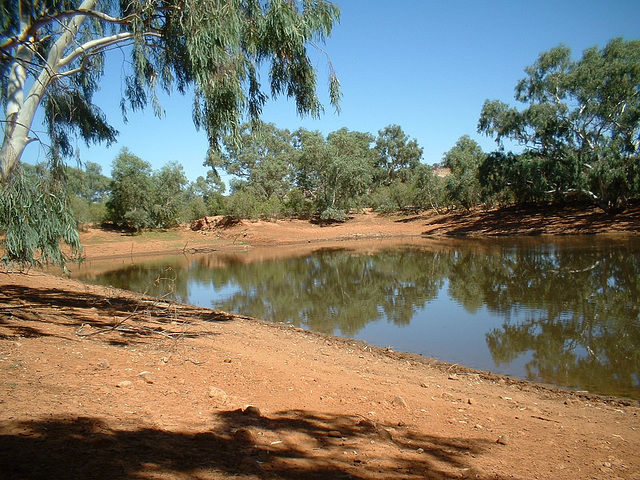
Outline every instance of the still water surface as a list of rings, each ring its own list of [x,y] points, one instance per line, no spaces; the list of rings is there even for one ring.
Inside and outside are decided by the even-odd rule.
[[[89,263],[74,275],[89,282],[157,295],[169,295],[180,301],[289,324],[316,331],[364,340],[370,344],[431,356],[444,361],[532,380],[594,392],[640,398],[640,236],[618,238],[585,237],[549,240],[540,239],[416,240],[404,244],[368,243],[310,249],[289,257],[279,249],[177,256],[126,262],[116,267]]]

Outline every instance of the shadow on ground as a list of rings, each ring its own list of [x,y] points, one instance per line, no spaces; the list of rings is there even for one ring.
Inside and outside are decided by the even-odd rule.
[[[4,285],[0,294],[0,338],[23,337],[57,336],[49,326],[54,325],[78,328],[76,336],[90,336],[102,333],[113,333],[118,335],[117,343],[131,343],[154,334],[190,336],[203,336],[211,333],[191,329],[187,334],[183,330],[175,331],[176,320],[181,324],[194,324],[198,321],[215,322],[232,320],[234,316],[225,313],[143,296],[123,297],[121,292],[112,296],[101,295],[89,292],[74,292],[52,288],[47,289],[16,285]]]
[[[149,428],[115,428],[100,418],[56,418],[45,421],[21,421],[0,423],[0,470],[6,479],[90,479],[192,478],[197,479],[222,478],[237,474],[240,478],[329,479],[405,479],[409,478],[438,479],[468,478],[495,479],[468,465],[473,456],[482,455],[489,447],[487,440],[450,438],[425,435],[402,426],[383,426],[357,416],[334,415],[300,410],[281,412],[270,417],[264,416],[254,406],[243,410],[226,411],[212,416],[212,427],[207,431],[192,433]]]
[[[592,205],[577,203],[538,205],[516,205],[491,211],[459,213],[455,212],[440,216],[426,222],[429,228],[422,234],[431,235],[465,236],[472,235],[492,235],[501,236],[506,235],[583,234],[629,232],[637,228],[640,203],[635,201],[629,203],[627,210],[618,214],[609,214]]]

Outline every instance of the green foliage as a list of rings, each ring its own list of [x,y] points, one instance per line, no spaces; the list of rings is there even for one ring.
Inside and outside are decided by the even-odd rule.
[[[422,208],[418,205],[419,192],[415,183],[408,183],[397,180],[392,183],[393,184],[380,186],[371,194],[368,205],[376,211],[384,213],[392,213],[400,211],[413,210],[418,210]]]
[[[153,173],[152,182],[152,203],[150,208],[151,226],[159,228],[166,228],[176,226],[181,222],[185,202],[183,193],[188,182],[181,165],[174,162],[164,166],[158,171]]]
[[[378,211],[388,213],[419,208],[417,205],[419,193],[415,179],[415,175],[421,164],[422,149],[418,145],[416,139],[410,140],[398,125],[390,125],[379,131],[374,148],[374,162],[372,176],[371,192],[369,196],[369,206]]]
[[[67,166],[64,168],[65,178],[65,183],[69,193],[71,207],[74,217],[79,225],[100,224],[107,220],[106,198],[109,191],[110,179],[101,173],[102,169],[100,165],[92,162],[87,162],[84,169]]]
[[[88,141],[114,141],[116,133],[92,99],[103,73],[105,55],[115,46],[131,44],[131,71],[126,72],[122,103],[123,111],[142,108],[150,102],[158,115],[161,110],[157,102],[156,90],[159,86],[168,91],[174,87],[185,93],[190,85],[195,88],[194,119],[197,126],[206,130],[214,151],[225,132],[234,137],[239,133],[239,120],[246,115],[256,120],[268,96],[260,82],[258,72],[264,66],[269,73],[269,95],[284,95],[294,99],[299,113],[317,116],[323,110],[316,93],[317,77],[306,48],[314,42],[323,42],[330,34],[339,17],[339,8],[325,1],[186,0],[171,0],[158,6],[141,0],[124,2],[110,1],[84,1],[82,8],[93,13],[87,16],[79,10],[80,1],[50,2],[21,2],[21,8],[3,9],[3,20],[0,24],[2,81],[0,91],[4,100],[13,92],[11,72],[17,64],[25,69],[25,76],[36,78],[44,69],[47,75],[40,78],[47,120],[54,150],[63,155],[71,155],[71,131]],[[340,97],[339,83],[329,62],[330,100],[337,109]]]
[[[75,168],[67,166],[65,169],[66,175],[66,182],[68,186],[70,194],[81,197],[91,202],[99,202],[106,199],[110,185],[110,178],[102,175],[102,168],[99,164],[88,161],[84,167],[84,169],[80,168]]]
[[[345,222],[348,218],[345,210],[339,209],[331,206],[320,212],[319,218],[323,222]]]
[[[156,172],[152,172],[150,164],[136,156],[124,147],[113,163],[111,190],[110,196],[106,205],[109,213],[109,219],[119,227],[136,231],[146,228],[168,228],[178,225],[183,220],[188,201],[187,182],[182,166],[174,162],[166,165]]]
[[[260,218],[264,220],[270,220],[275,219],[282,218],[285,210],[285,205],[281,197],[273,195],[268,198],[266,202],[263,202],[260,208]]]
[[[233,193],[225,199],[224,203],[223,214],[238,219],[245,219],[258,220],[256,219],[270,220],[283,217],[286,211],[286,205],[284,200],[280,196],[273,195],[265,200],[260,194],[256,194],[254,189],[243,182],[234,182]]]
[[[220,150],[221,139],[226,136],[233,143],[239,140],[242,120],[257,122],[267,98],[283,95],[295,101],[298,114],[319,116],[323,109],[316,92],[317,75],[307,50],[323,42],[330,34],[339,17],[338,7],[322,0],[272,0],[265,2],[254,0],[168,0],[163,2],[104,0],[33,1],[3,2],[0,11],[0,100],[3,107],[3,136],[0,148],[0,183],[13,182],[12,172],[19,167],[24,149],[32,140],[32,124],[41,105],[49,139],[49,156],[54,165],[74,153],[76,139],[84,140],[89,145],[99,142],[113,143],[118,133],[94,101],[94,95],[104,74],[104,61],[110,51],[126,46],[131,56],[123,70],[121,108],[125,119],[129,110],[138,110],[150,105],[159,117],[163,113],[157,95],[158,87],[166,91],[194,92],[193,115],[195,126],[206,131],[210,147],[210,157]],[[132,228],[175,222],[177,207],[160,198],[152,209],[139,208],[133,194],[116,191],[109,201],[109,214],[118,223]],[[338,110],[340,97],[339,82],[328,59],[330,103]],[[272,181],[280,172],[272,167],[266,174]],[[268,71],[266,86],[262,85],[259,74]],[[148,185],[141,185],[143,196],[149,192]],[[266,189],[266,197],[279,193]],[[13,188],[9,185],[2,185],[7,192]]]
[[[282,197],[290,190],[292,169],[291,158],[293,151],[291,136],[288,130],[277,129],[274,125],[258,122],[244,125],[238,143],[229,137],[225,138],[225,151],[210,156],[207,164],[215,169],[222,168],[228,173],[247,181],[251,186],[254,194],[265,201],[275,195]]]
[[[207,177],[199,176],[196,181],[189,184],[184,192],[184,196],[186,204],[186,211],[182,217],[188,221],[192,221],[207,215],[215,215],[222,214],[224,210],[224,198],[223,194],[226,188],[219,175],[213,169],[207,172]]]
[[[533,152],[527,152],[517,155],[510,152],[497,151],[488,154],[479,169],[479,178],[482,189],[483,202],[496,203],[500,205],[508,205],[514,203],[535,203],[551,201],[553,197],[550,193],[551,187],[547,181],[544,169],[549,165],[543,158]]]
[[[51,88],[46,100],[44,117],[48,135],[51,140],[51,154],[59,158],[72,156],[75,150],[72,140],[77,132],[84,139],[87,145],[103,142],[109,145],[116,141],[118,131],[109,125],[102,111],[95,105],[91,103],[93,90],[97,89],[97,84],[92,84],[89,89],[83,86],[75,85],[73,91],[65,91],[63,86],[55,84]],[[78,77],[86,77],[85,74]]]
[[[485,156],[481,148],[477,143],[465,135],[458,140],[455,146],[446,153],[443,161],[443,165],[451,170],[451,174],[446,179],[446,189],[449,200],[454,204],[469,210],[480,203],[481,195],[481,189],[478,175],[479,167],[483,163]]]
[[[187,221],[190,222],[201,218],[210,215],[210,213],[204,200],[202,196],[197,196],[199,197],[194,197],[187,201],[187,202],[183,209],[182,218]]]
[[[637,178],[638,139],[640,135],[640,41],[625,42],[621,39],[613,39],[603,50],[593,47],[585,51],[581,59],[573,62],[570,50],[563,46],[542,53],[535,64],[526,69],[527,76],[516,85],[516,100],[527,105],[521,111],[498,101],[485,101],[479,122],[479,131],[495,137],[498,142],[508,138],[521,144],[539,160],[540,182],[548,184],[555,197],[562,198],[577,191],[587,194],[606,211],[615,212],[623,209],[628,197],[640,194]]]
[[[225,214],[233,218],[240,219],[256,219],[260,218],[261,212],[260,210],[261,202],[250,190],[240,189],[228,197],[225,202]]]
[[[433,171],[420,163],[422,152],[415,140],[410,140],[396,124],[379,131],[378,139],[367,133],[350,131],[345,128],[331,133],[325,138],[321,133],[300,129],[291,134],[270,124],[245,125],[239,144],[228,143],[225,152],[209,158],[209,166],[220,168],[237,177],[232,183],[233,197],[243,189],[243,194],[226,202],[225,214],[248,218],[271,218],[278,215],[305,218],[315,217],[324,221],[346,221],[351,210],[370,206],[382,213],[427,208],[439,209],[444,202],[442,184],[435,177]],[[282,200],[276,209],[265,213],[266,203],[274,203],[276,198]],[[257,205],[260,199],[265,205]]]
[[[423,209],[434,209],[436,213],[440,213],[447,203],[445,180],[436,175],[432,166],[421,164],[414,170],[413,182],[415,186],[416,197],[414,202],[416,207]]]
[[[113,162],[112,171],[111,193],[107,205],[110,220],[119,227],[137,230],[150,226],[151,222],[150,209],[153,189],[152,184],[152,175],[151,165],[130,152],[127,148],[123,148]]]
[[[290,190],[285,199],[283,206],[283,211],[284,215],[290,218],[294,218],[310,219],[313,213],[313,202],[309,199],[305,198],[303,191],[299,187],[295,187]]]
[[[148,211],[142,208],[133,208],[135,209],[125,211],[123,218],[119,220],[119,225],[135,232],[139,232],[145,228],[150,227],[152,220]]]
[[[82,197],[72,196],[70,199],[70,207],[78,225],[81,226],[96,225],[100,225],[107,220],[108,216],[106,205],[104,202],[91,202]]]
[[[395,180],[408,181],[412,174],[412,171],[419,165],[423,150],[418,145],[415,139],[410,140],[398,125],[390,125],[379,131],[378,136],[375,143],[376,159],[373,176],[374,185],[391,185]]]
[[[301,129],[295,133],[298,150],[294,162],[296,184],[313,203],[316,214],[337,220],[345,219],[351,209],[358,206],[369,188],[372,180],[373,152],[370,146],[373,141],[373,135],[359,132],[352,132],[344,128],[328,135],[326,141],[319,132],[309,132]]]
[[[0,235],[4,237],[0,245],[4,251],[2,262],[6,265],[17,265],[21,267],[40,266],[49,263],[63,266],[69,261],[77,261],[81,259],[81,249],[79,237],[66,188],[62,180],[62,171],[41,168],[31,171],[15,171],[11,182],[0,183]],[[61,239],[69,246],[70,252],[66,253],[61,250],[60,245]]]

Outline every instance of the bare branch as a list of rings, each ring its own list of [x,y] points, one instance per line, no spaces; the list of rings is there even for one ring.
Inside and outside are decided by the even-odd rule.
[[[122,18],[112,17],[102,12],[91,9],[80,8],[75,10],[70,10],[59,12],[53,15],[40,18],[31,24],[18,35],[9,38],[0,44],[0,50],[9,50],[20,44],[27,42],[30,38],[34,38],[36,33],[42,28],[55,22],[63,23],[62,21],[72,19],[77,16],[92,17],[108,23],[120,25],[125,25],[131,22],[135,17],[135,15],[130,15]]]
[[[59,67],[63,67],[71,63],[82,55],[93,55],[105,48],[118,43],[127,41],[133,38],[133,33],[129,32],[125,32],[102,38],[89,41],[78,47],[72,52],[58,62]]]

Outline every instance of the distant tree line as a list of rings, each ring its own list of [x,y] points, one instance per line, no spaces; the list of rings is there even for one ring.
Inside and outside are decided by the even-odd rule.
[[[67,167],[65,183],[76,219],[80,224],[110,222],[123,229],[166,228],[207,215],[226,215],[241,219],[305,218],[324,222],[345,221],[351,212],[369,208],[382,213],[411,212],[433,209],[439,212],[529,203],[563,202],[571,199],[595,203],[611,214],[624,210],[629,199],[640,197],[640,162],[638,154],[640,130],[640,42],[614,39],[604,49],[590,48],[575,62],[569,49],[562,46],[543,53],[517,85],[515,99],[526,106],[521,110],[499,101],[485,101],[477,128],[497,141],[497,150],[486,154],[470,136],[462,136],[437,164],[427,165],[422,160],[423,149],[397,125],[390,125],[374,134],[341,129],[326,135],[300,128],[294,132],[256,121],[241,126],[237,134],[222,138],[223,149],[210,152],[206,164],[212,169],[194,182],[188,181],[180,164],[173,162],[154,172],[150,164],[124,148],[114,160],[110,178],[103,175],[99,165],[89,162],[82,168]],[[219,174],[224,172],[232,177],[228,194]],[[505,151],[504,140],[515,142],[520,152]],[[46,178],[37,169],[45,167],[32,167],[35,179]]]

